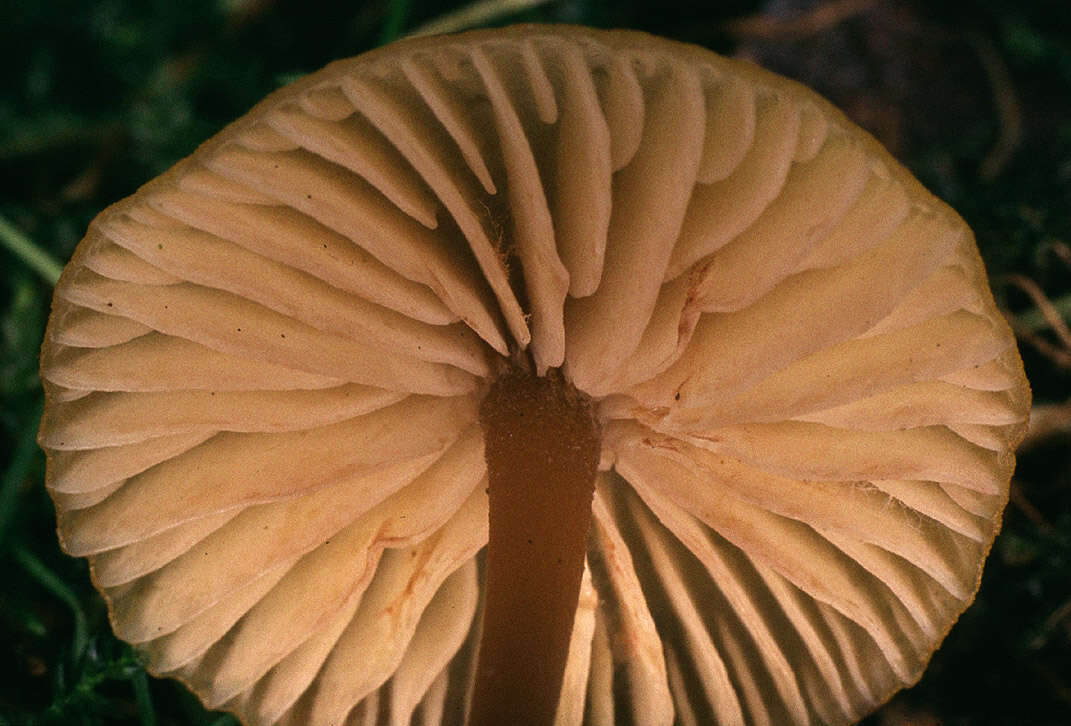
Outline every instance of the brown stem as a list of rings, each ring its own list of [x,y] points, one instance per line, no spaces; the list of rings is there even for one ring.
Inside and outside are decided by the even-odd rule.
[[[589,401],[556,374],[543,379],[515,369],[497,378],[480,407],[480,419],[484,432],[489,481],[490,522],[484,619],[469,726],[547,726],[554,723],[583,569],[600,444],[600,432]]]

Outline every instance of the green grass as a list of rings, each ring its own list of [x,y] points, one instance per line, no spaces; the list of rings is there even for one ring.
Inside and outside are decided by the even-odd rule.
[[[89,581],[86,564],[62,554],[56,542],[54,514],[43,485],[44,461],[34,442],[43,399],[35,370],[53,284],[93,215],[165,169],[276,86],[337,58],[357,54],[457,9],[461,4],[403,0],[356,3],[220,0],[45,0],[13,4],[0,35],[6,61],[0,69],[0,469],[0,558],[5,576],[0,592],[0,724],[223,725],[236,723],[229,716],[206,712],[181,685],[148,677],[131,649],[111,636],[104,607]],[[1070,316],[1071,269],[1057,252],[1071,241],[1071,26],[1064,2],[996,0],[945,4],[936,13],[927,4],[886,1],[864,15],[811,36],[741,38],[725,24],[734,17],[760,12],[757,0],[721,3],[560,0],[487,21],[557,21],[638,28],[707,45],[725,53],[742,52],[817,87],[887,142],[930,188],[960,210],[975,230],[1002,305],[1035,334],[1054,340],[1025,295],[1001,281],[1013,273],[1033,279]],[[1009,507],[976,602],[952,632],[922,681],[869,723],[905,723],[903,714],[934,717],[942,724],[1071,724],[1071,433],[1065,432],[1022,452],[1017,480],[1019,499]],[[1071,371],[1031,345],[1022,346],[1037,401],[1057,404],[1071,400]],[[990,180],[979,174],[1004,128],[998,98],[1017,103],[1023,128],[1017,146]],[[994,53],[1007,78],[996,87],[978,52],[978,40]]]

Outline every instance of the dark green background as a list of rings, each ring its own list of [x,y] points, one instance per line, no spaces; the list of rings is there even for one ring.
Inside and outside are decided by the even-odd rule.
[[[83,561],[66,558],[55,544],[53,510],[43,487],[43,459],[33,441],[42,404],[35,363],[52,290],[47,262],[39,272],[10,247],[24,244],[65,262],[94,214],[165,169],[272,89],[337,57],[354,55],[456,8],[458,4],[400,0],[352,3],[297,0],[14,0],[5,4],[0,35],[0,255],[0,724],[234,724],[230,717],[205,711],[176,683],[148,678],[129,649],[113,638]],[[820,2],[559,0],[493,22],[540,21],[642,29],[752,58],[819,89],[878,137],[934,191],[959,210],[975,230],[1000,303],[1042,346],[1024,339],[1024,356],[1038,405],[1062,404],[1071,419],[1071,350],[1063,352],[1011,275],[1031,280],[1071,318],[1071,261],[1059,255],[1071,241],[1071,10],[1065,0],[938,3],[902,0]],[[1023,449],[1003,532],[996,542],[977,601],[953,630],[922,681],[869,720],[868,724],[1071,724],[1071,429],[1065,428]],[[773,9],[804,12],[817,6],[850,11],[841,22],[792,23]]]

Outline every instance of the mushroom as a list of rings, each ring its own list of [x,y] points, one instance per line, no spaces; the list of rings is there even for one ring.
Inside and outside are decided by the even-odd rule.
[[[328,67],[274,93],[169,171],[95,218],[58,285],[41,361],[48,400],[40,434],[64,549],[88,560],[118,636],[136,645],[151,672],[181,679],[210,707],[231,710],[247,724],[435,723],[840,724],[856,720],[920,677],[931,654],[973,597],[998,525],[1030,399],[1013,337],[994,305],[970,229],[862,131],[811,91],[748,64],[640,33],[525,26],[401,42]]]

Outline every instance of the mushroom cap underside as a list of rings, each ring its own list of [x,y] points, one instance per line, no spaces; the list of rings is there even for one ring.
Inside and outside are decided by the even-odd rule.
[[[152,672],[180,678],[211,707],[235,711],[247,724],[462,723],[473,672],[487,524],[486,471],[476,409],[502,361],[522,354],[539,374],[555,369],[594,401],[604,432],[589,548],[558,714],[559,724],[610,724],[626,710],[633,723],[848,723],[914,680],[975,591],[1004,506],[1030,399],[1013,336],[995,307],[970,230],[871,139],[813,92],[745,63],[640,33],[522,26],[401,42],[333,65],[273,94],[165,174],[97,216],[58,285],[41,359],[48,400],[40,434],[63,547],[89,561],[119,637],[137,645]]]

